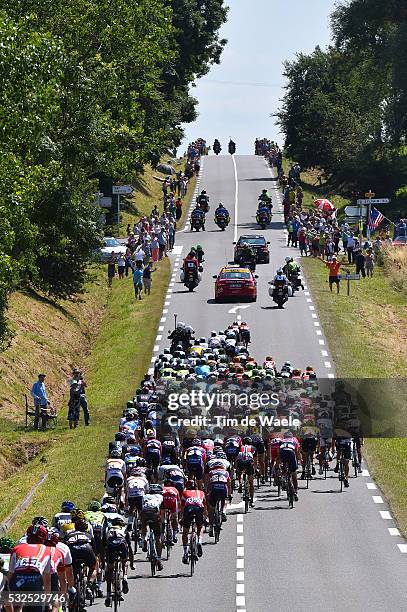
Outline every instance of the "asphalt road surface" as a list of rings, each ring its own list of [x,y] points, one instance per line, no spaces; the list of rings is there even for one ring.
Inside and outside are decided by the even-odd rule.
[[[236,493],[218,546],[206,535],[203,555],[192,578],[181,561],[182,549],[180,542],[175,546],[169,561],[164,563],[164,570],[155,578],[149,577],[149,566],[143,554],[138,554],[136,572],[130,572],[130,591],[121,606],[122,612],[168,610],[182,612],[215,610],[220,611],[261,612],[265,610],[378,612],[407,609],[406,579],[407,561],[407,546],[400,536],[386,504],[365,468],[362,476],[350,479],[350,488],[341,494],[337,476],[330,471],[327,480],[317,476],[311,483],[308,491],[300,480],[299,501],[291,511],[283,494],[279,500],[275,489],[267,485],[255,491],[256,507],[243,517],[240,496]],[[166,338],[174,323],[174,314],[194,328],[198,336],[222,329],[239,316],[250,325],[252,333],[251,353],[259,360],[272,353],[280,367],[286,358],[302,369],[312,364],[319,377],[333,376],[334,370],[328,347],[309,293],[301,292],[288,301],[284,310],[277,310],[268,294],[268,283],[288,253],[298,256],[297,250],[287,248],[276,185],[263,158],[251,156],[235,156],[236,171],[231,156],[205,157],[199,189],[206,189],[210,197],[211,210],[207,216],[206,231],[198,234],[187,231],[178,234],[175,254],[171,256],[174,272],[157,338],[155,355],[167,345]],[[258,301],[252,304],[215,304],[213,275],[225,264],[233,260],[233,238],[245,233],[263,233],[271,243],[271,264],[258,266]],[[178,266],[192,245],[201,244],[205,252],[203,280],[192,294],[179,282]],[[275,214],[270,229],[261,232],[255,221],[256,202],[262,188],[272,190]],[[219,230],[213,220],[214,207],[221,201],[229,209],[232,222],[224,233]],[[231,312],[238,305],[246,308]]]

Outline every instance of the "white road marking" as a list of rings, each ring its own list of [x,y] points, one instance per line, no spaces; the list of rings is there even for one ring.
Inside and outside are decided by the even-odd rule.
[[[238,514],[237,517],[237,523],[243,523],[243,516],[242,514]],[[230,506],[231,505],[227,506],[230,507]]]
[[[170,282],[169,285],[169,287],[174,287],[175,283],[174,282]]]
[[[324,346],[325,345],[325,341],[321,339],[318,341],[321,346]]]
[[[307,298],[306,302],[307,300],[307,303],[312,303],[312,299],[311,298]]]
[[[399,544],[397,545],[401,553],[407,554],[407,544]]]
[[[312,318],[317,318],[317,314],[313,313],[312,312],[312,316],[311,314]]]
[[[244,594],[245,592],[245,588],[244,583],[237,583],[236,586],[236,593],[239,594]]]
[[[172,252],[173,255],[181,255],[183,249],[183,245],[174,245]]]
[[[165,323],[166,321],[166,317],[163,317],[160,319],[160,323]]]
[[[310,311],[314,311],[315,309],[315,308],[313,305],[308,307]]]
[[[237,557],[244,557],[244,546],[240,546],[238,547],[237,548]]]
[[[324,350],[323,351],[322,349],[321,354],[323,357],[328,357],[328,351]]]
[[[387,520],[392,520],[392,516],[390,512],[388,511],[379,511],[382,519]]]
[[[368,470],[367,469],[363,469],[362,472],[362,476],[369,477],[370,477],[370,474]]]
[[[384,502],[381,496],[372,496],[372,498],[375,504],[383,504]]]
[[[324,361],[324,364],[327,369],[331,369],[332,367],[331,363],[328,361]]]
[[[168,302],[167,300],[164,304],[164,306],[169,306],[170,304],[169,300]]]
[[[247,305],[242,305],[231,308],[228,312],[230,314],[237,314],[238,310],[240,310],[250,308],[251,305],[249,304]]]
[[[235,182],[235,205],[234,226],[234,242],[237,241],[238,225],[238,181],[237,168],[234,155],[232,155],[232,160],[234,168]]]
[[[159,333],[160,332],[164,331],[164,326],[159,326],[158,329]]]
[[[156,342],[160,342],[162,339],[162,335],[157,335],[156,338]]]
[[[320,323],[318,322],[314,322],[314,326],[316,327],[320,327]]]
[[[243,533],[243,524],[239,523],[238,522],[236,526],[237,528],[237,533]]]
[[[311,295],[310,294],[310,292],[306,291],[304,291],[304,295],[307,296]]]
[[[400,533],[398,529],[393,527],[389,527],[391,528],[388,528],[389,534],[392,536],[400,536]]]
[[[376,490],[377,488],[376,484],[371,482],[367,482],[369,483],[366,483],[367,489],[370,490]]]
[[[243,545],[244,543],[244,536],[242,535],[237,535],[237,545]]]
[[[239,610],[239,612],[244,612],[242,608],[246,607],[245,606],[245,596],[236,596],[236,605]]]
[[[239,582],[244,582],[244,571],[237,571],[236,574],[236,581]]]
[[[332,373],[328,373],[328,378],[330,379],[334,379],[335,377],[336,376]]]
[[[238,558],[236,564],[236,568],[239,569],[244,569],[244,558]]]
[[[164,314],[168,314],[168,309],[163,309],[162,313]]]
[[[160,348],[159,345],[155,345],[153,348],[153,352],[159,352]]]

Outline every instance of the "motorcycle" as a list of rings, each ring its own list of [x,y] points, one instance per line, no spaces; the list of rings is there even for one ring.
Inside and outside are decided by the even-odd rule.
[[[218,215],[220,216],[215,216],[215,222],[218,227],[223,231],[224,231],[227,226],[228,226],[229,222],[228,218],[224,215]]]
[[[266,226],[271,222],[270,214],[269,216],[266,212],[262,212],[257,214],[257,221],[263,230],[267,227]]]
[[[203,271],[203,267],[200,265],[198,268],[197,273],[195,267],[188,268],[186,273],[181,269],[180,275],[180,279],[187,288],[191,292],[198,286],[202,278],[201,273]]]
[[[271,286],[269,290],[269,295],[278,306],[278,308],[282,308],[287,301],[289,296],[288,289],[282,281],[277,281],[275,285],[273,281],[269,282]]]
[[[252,272],[255,272],[256,268],[256,258],[254,257],[250,259],[249,259],[244,256],[240,256],[238,262],[238,263],[241,267],[245,267],[249,268]]]
[[[290,282],[292,289],[293,293],[293,295],[295,291],[299,291],[300,288],[303,288],[303,285],[301,279],[298,274],[299,273],[293,273],[290,278]]]
[[[192,217],[191,220],[191,231],[195,230],[194,229],[198,232],[202,229],[204,228],[204,223],[203,218],[199,217]]]
[[[197,200],[198,205],[201,210],[205,213],[208,213],[210,208],[209,205],[209,198],[203,199],[203,197],[198,197]]]
[[[218,155],[220,153],[221,149],[220,143],[217,141],[216,140],[213,146],[213,150],[216,155]]]

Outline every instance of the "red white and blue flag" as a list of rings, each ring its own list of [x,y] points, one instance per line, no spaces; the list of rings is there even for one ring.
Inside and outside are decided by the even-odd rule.
[[[370,231],[377,229],[384,219],[384,217],[380,211],[373,207],[370,212],[369,218],[368,221],[368,227]]]

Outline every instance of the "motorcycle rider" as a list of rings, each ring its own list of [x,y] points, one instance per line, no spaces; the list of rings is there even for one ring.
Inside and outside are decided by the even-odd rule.
[[[249,244],[245,242],[245,243],[242,244],[242,248],[239,259],[242,264],[250,264],[254,262],[256,262],[256,255],[253,250]]]
[[[193,247],[185,258],[183,264],[184,279],[186,276],[187,272],[193,270],[194,276],[194,280],[198,282],[198,272],[199,262],[197,256],[196,250]]]
[[[292,284],[293,280],[294,282],[294,277],[298,278],[300,273],[300,267],[298,263],[294,261],[292,257],[288,256],[285,259],[286,263],[282,269],[284,273]],[[300,286],[304,291],[304,286],[301,281]]]
[[[201,193],[197,198],[197,202],[199,206],[204,212],[208,212],[209,208],[209,197],[204,189]]]
[[[204,252],[202,246],[198,244],[195,250],[196,250],[196,256],[198,260],[198,263],[201,264],[203,263],[205,253]]]
[[[267,217],[267,223],[270,223],[271,219],[271,214],[270,209],[266,202],[264,200],[260,200],[259,202],[258,209],[256,215],[256,220],[259,224],[260,223],[260,219],[262,215],[266,215]]]
[[[268,194],[267,189],[263,189],[262,192],[258,198],[259,201],[263,203],[268,207],[268,208],[270,212],[272,207],[273,207],[272,203],[272,199],[270,195]]]
[[[215,217],[216,223],[219,219],[224,218],[226,221],[228,225],[230,221],[230,216],[228,211],[221,202],[220,202],[216,209],[215,213]]]
[[[218,139],[216,139],[214,140],[213,149],[216,154],[217,154],[221,151],[221,147],[220,143]]]
[[[276,274],[272,282],[274,286],[274,290],[273,295],[274,296],[276,289],[276,284],[279,283],[283,283],[284,285],[284,291],[287,297],[288,295],[288,279],[286,275],[284,273],[282,268],[280,267],[276,272]]]
[[[191,215],[191,228],[192,230],[193,220],[195,219],[199,219],[201,223],[203,231],[204,229],[205,231],[205,215],[204,211],[200,208],[198,201],[196,205],[196,206],[192,212]]]

